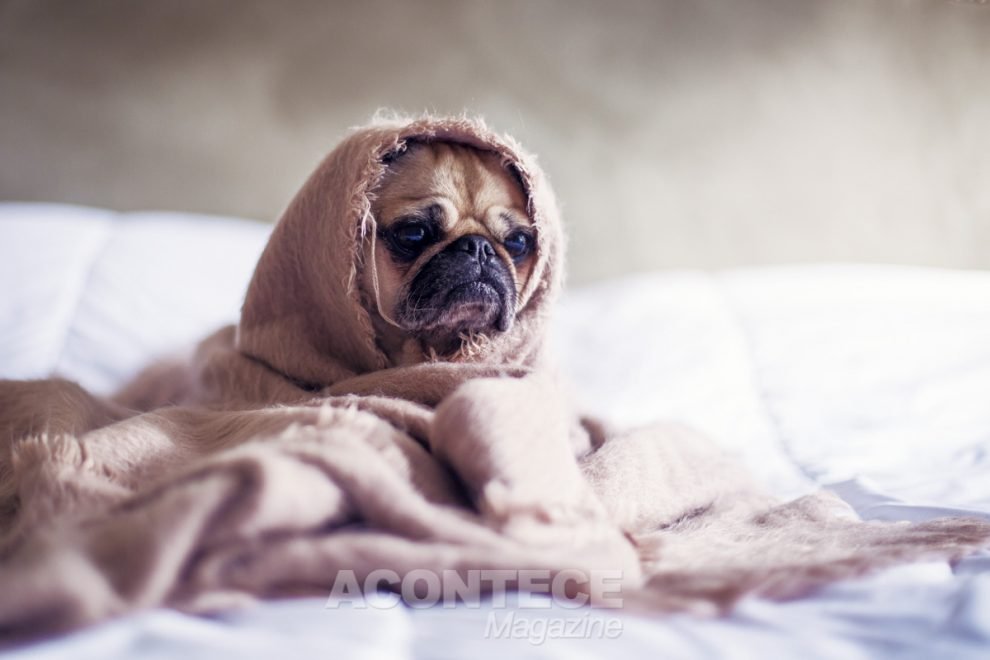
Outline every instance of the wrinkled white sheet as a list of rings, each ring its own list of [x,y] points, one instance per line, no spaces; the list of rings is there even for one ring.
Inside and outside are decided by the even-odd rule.
[[[645,274],[568,292],[556,325],[561,363],[582,387],[574,393],[587,409],[626,425],[673,417],[705,430],[753,468],[781,495],[796,495],[821,485],[830,486],[867,518],[918,520],[944,514],[990,514],[990,273],[881,266],[826,265],[765,268],[709,274],[693,272]],[[810,598],[782,605],[750,598],[727,620],[703,621],[682,617],[652,620],[609,611],[577,615],[622,619],[618,639],[551,639],[537,645],[526,639],[484,639],[489,614],[545,619],[548,610],[473,608],[327,610],[323,598],[273,602],[207,620],[156,610],[12,653],[20,658],[211,657],[227,654],[248,657],[333,655],[366,658],[594,657],[707,658],[990,658],[990,555],[984,554],[952,568],[940,563],[905,566],[868,579],[835,585]],[[0,203],[0,377],[31,378],[57,373],[106,393],[154,356],[182,349],[214,327],[235,318],[246,283],[270,228],[242,221],[171,213],[121,214],[69,206]]]

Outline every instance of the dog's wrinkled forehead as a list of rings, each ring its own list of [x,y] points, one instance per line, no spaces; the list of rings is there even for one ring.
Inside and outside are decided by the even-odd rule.
[[[515,227],[532,224],[526,211],[527,201],[521,181],[512,168],[504,166],[498,154],[451,142],[409,142],[405,149],[386,158],[386,171],[373,194],[376,220],[382,226],[412,215],[429,213],[435,216],[445,230],[452,231],[461,219],[473,219],[497,236],[505,234]]]

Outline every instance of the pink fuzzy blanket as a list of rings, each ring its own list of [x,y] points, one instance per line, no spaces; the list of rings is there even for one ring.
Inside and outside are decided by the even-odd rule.
[[[207,338],[189,361],[155,365],[112,400],[99,399],[66,381],[0,382],[0,636],[21,639],[72,629],[142,608],[165,605],[192,612],[215,611],[253,598],[330,593],[343,570],[361,581],[384,568],[401,578],[420,568],[471,584],[471,571],[539,569],[551,577],[567,575],[567,595],[603,602],[589,575],[608,571],[625,605],[660,611],[720,612],[746,593],[789,599],[822,584],[906,561],[958,557],[989,542],[990,524],[976,520],[944,519],[916,525],[862,522],[836,498],[823,492],[786,503],[774,500],[704,438],[671,424],[618,433],[571,411],[544,350],[548,318],[561,285],[563,236],[552,193],[539,167],[512,140],[492,133],[478,120],[425,118],[410,121],[388,120],[354,132],[321,163],[281,218],[255,271],[238,324]],[[411,140],[449,140],[496,152],[520,176],[538,236],[536,263],[510,331],[466,347],[455,359],[395,368],[378,347],[369,314],[375,302],[362,287],[365,243],[376,229],[369,202],[387,159]],[[533,588],[517,575],[502,586]],[[488,592],[493,586],[474,583],[467,591]]]

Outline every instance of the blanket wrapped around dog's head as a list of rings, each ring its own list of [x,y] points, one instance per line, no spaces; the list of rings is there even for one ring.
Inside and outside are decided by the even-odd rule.
[[[301,383],[324,387],[354,376],[394,367],[376,341],[368,311],[375,306],[375,291],[362,291],[363,269],[376,269],[375,261],[363,262],[364,244],[375,239],[376,221],[370,210],[375,189],[385,172],[388,162],[403,152],[410,142],[452,142],[495,153],[525,189],[528,212],[536,230],[536,260],[526,286],[519,298],[514,322],[508,332],[493,335],[479,350],[463,356],[464,360],[491,365],[533,366],[538,360],[545,332],[546,313],[559,290],[562,277],[562,232],[552,192],[535,161],[512,140],[492,133],[481,123],[464,119],[422,119],[414,121],[387,120],[351,134],[326,158],[301,189],[281,219],[259,263],[250,285],[237,333],[237,348],[244,354]]]
[[[620,433],[572,412],[545,354],[546,323],[562,278],[562,233],[552,194],[533,158],[474,119],[427,118],[382,121],[355,131],[321,164],[280,219],[250,284],[240,323],[206,339],[187,362],[153,366],[113,401],[102,400],[63,380],[0,385],[0,634],[22,638],[70,629],[142,608],[164,605],[204,613],[259,597],[332,593],[345,581],[368,589],[386,587],[413,599],[418,591],[405,578],[427,574],[466,598],[505,588],[562,587],[554,594],[606,604],[622,603],[656,611],[721,612],[746,593],[793,598],[825,582],[920,558],[954,558],[988,543],[990,524],[976,520],[944,519],[916,525],[861,522],[836,498],[820,493],[782,504],[766,493],[704,438],[669,424]],[[371,318],[377,303],[366,250],[376,231],[370,203],[391,158],[415,141],[454,142],[497,154],[522,185],[537,238],[537,259],[508,330],[452,358],[393,365],[379,344]]]
[[[496,134],[476,119],[424,117],[412,120],[384,119],[351,133],[324,160],[299,191],[279,221],[253,274],[237,328],[225,328],[202,344],[192,365],[155,365],[117,396],[119,402],[145,411],[166,403],[192,403],[228,406],[236,399],[245,404],[280,403],[309,399],[315,391],[327,395],[376,393],[434,405],[460,383],[478,376],[529,373],[544,363],[548,319],[563,279],[564,236],[552,190],[535,159],[510,138]],[[524,289],[519,293],[513,323],[506,332],[491,335],[450,359],[403,370],[392,363],[378,341],[370,316],[377,307],[376,291],[362,283],[377,280],[374,259],[366,259],[368,244],[375,248],[376,222],[371,210],[375,192],[390,162],[415,143],[452,142],[495,154],[524,190],[527,212],[535,230],[535,259]]]

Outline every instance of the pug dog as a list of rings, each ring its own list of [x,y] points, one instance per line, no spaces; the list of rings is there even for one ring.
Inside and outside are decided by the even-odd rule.
[[[504,166],[497,154],[454,143],[426,142],[410,144],[406,150],[388,161],[387,170],[372,196],[372,211],[377,229],[364,257],[375,262],[376,269],[364,269],[364,290],[371,299],[372,318],[382,347],[398,366],[429,358],[456,359],[465,345],[508,330],[514,322],[517,300],[531,272],[535,258],[536,233],[528,213],[526,196],[517,175]]]

